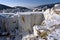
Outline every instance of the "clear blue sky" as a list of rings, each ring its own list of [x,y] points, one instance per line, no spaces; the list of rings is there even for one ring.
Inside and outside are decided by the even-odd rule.
[[[53,3],[60,2],[60,0],[0,0],[0,4],[8,5],[9,6],[13,6],[11,7],[15,6],[19,6],[32,7],[37,6],[42,4],[46,4]]]

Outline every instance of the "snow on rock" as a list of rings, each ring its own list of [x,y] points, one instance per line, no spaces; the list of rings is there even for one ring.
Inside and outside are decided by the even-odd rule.
[[[32,37],[33,35],[35,36],[33,37],[32,38],[36,39],[34,38],[35,37],[39,36],[38,37],[38,39],[36,40],[46,40],[46,39],[49,40],[60,40],[60,15],[55,12],[53,12],[55,11],[51,9],[47,9],[44,13],[45,20],[40,24],[42,25],[34,25],[33,28],[33,34]],[[32,36],[30,34],[27,38],[30,37]],[[44,37],[45,39],[43,39]],[[25,35],[25,37],[26,37],[26,36]]]
[[[60,29],[57,29],[54,31],[50,34],[49,33],[47,37],[48,39],[49,40],[53,40],[51,39],[56,40],[54,39],[59,40],[60,40]]]

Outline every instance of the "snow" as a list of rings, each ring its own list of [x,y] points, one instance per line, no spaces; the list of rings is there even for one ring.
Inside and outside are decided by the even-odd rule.
[[[18,14],[22,15],[26,15],[35,14],[39,14],[44,12],[20,12]]]
[[[36,31],[37,30],[40,30],[40,33],[42,31],[43,33],[42,28],[45,32],[46,28],[47,29],[51,31],[52,31],[49,35],[48,33],[47,39],[50,40],[54,40],[55,39],[60,40],[60,28],[58,28],[56,30],[55,27],[53,27],[52,28],[50,27],[54,25],[58,23],[55,23],[51,22],[53,23],[49,22],[49,24],[46,20],[47,24],[44,26],[39,25],[41,26],[34,25],[36,26],[34,26],[36,30],[33,30],[35,31],[34,34],[36,35],[37,34],[38,35]],[[55,29],[54,32],[53,29]],[[60,27],[60,26],[59,25],[59,27]],[[44,30],[44,29],[45,29],[45,30]]]
[[[48,40],[55,40],[56,39],[56,40],[60,40],[60,26],[58,27],[58,26],[56,26],[57,28],[55,29],[55,27],[53,25],[59,25],[60,24],[60,15],[57,14],[55,13],[52,14],[48,13],[48,10],[46,10],[46,12],[45,12],[46,14],[45,14],[45,20],[44,21],[46,25],[44,26],[43,27],[46,27],[46,29],[49,29],[51,31],[52,30],[52,33],[51,34],[48,34],[47,38]],[[53,28],[51,28],[51,25]],[[55,30],[53,31],[54,28]],[[42,27],[41,25],[40,27]],[[46,17],[46,16],[48,16]],[[47,18],[47,17],[49,17]]]
[[[60,40],[60,15],[57,14],[53,12],[51,13],[50,12],[51,9],[48,9],[44,13],[45,20],[41,23],[41,25],[35,25],[33,26],[33,34],[28,34],[26,32],[27,36],[24,36],[22,39],[24,40],[25,39],[27,38],[28,40],[31,39],[33,40],[36,39],[36,40],[45,40],[43,38],[39,37],[39,35],[37,34],[38,33],[38,31],[41,32],[43,34],[43,32],[47,31],[46,32],[50,32],[48,33],[48,36],[46,36],[47,40]],[[40,14],[40,13],[43,13],[43,12],[21,12],[21,13],[14,14],[14,13],[9,13],[9,14],[5,13],[2,14],[1,12],[0,16],[2,16],[8,18],[9,17],[9,18],[11,17],[14,18],[15,16],[19,16],[20,15],[21,16],[21,15],[25,15],[25,16],[28,15],[29,16],[30,14]],[[38,18],[36,17],[37,19],[35,19],[36,20],[35,22],[37,21],[38,22],[37,19],[41,20],[39,18],[40,17],[40,15],[38,16]],[[20,38],[19,35],[18,36],[16,36],[16,38],[15,38],[17,40],[18,39],[19,40]],[[26,26],[29,21],[26,23]],[[29,20],[30,20],[30,17],[29,17]],[[15,29],[11,27],[12,29]],[[37,38],[38,35],[38,38]],[[37,31],[37,30],[39,30]],[[60,9],[59,9],[60,10]],[[18,19],[18,18],[17,18]],[[12,19],[13,20],[13,19]],[[9,20],[8,20],[9,21]],[[12,21],[11,21],[12,22]],[[33,22],[33,21],[32,21]],[[10,23],[10,22],[9,22]],[[29,25],[28,25],[29,26]],[[19,32],[18,32],[19,33]],[[24,35],[25,35],[25,34]]]
[[[47,31],[48,35],[46,35],[47,40],[60,40],[60,15],[59,15],[55,13],[54,12],[50,13],[50,9],[47,9],[44,13],[45,20],[40,24],[42,25],[34,25],[33,28],[33,33],[35,36],[39,36],[39,34],[37,34],[39,30],[43,35],[44,30],[45,31]],[[40,37],[41,38],[36,39],[39,40],[44,40],[44,39]],[[29,37],[31,37],[30,35]],[[38,30],[38,31],[37,32],[37,30]],[[34,37],[33,36],[33,38],[34,38]]]
[[[54,39],[60,40],[60,29],[57,29],[54,31],[50,34],[49,33],[47,37],[48,39],[49,40],[53,40],[51,39],[55,40]]]

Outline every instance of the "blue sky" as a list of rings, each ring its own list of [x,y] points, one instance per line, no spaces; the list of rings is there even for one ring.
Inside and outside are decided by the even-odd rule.
[[[33,7],[44,4],[48,4],[53,3],[60,2],[60,0],[0,0],[0,4],[2,4],[7,5],[12,7],[15,6],[22,6],[29,7]]]

